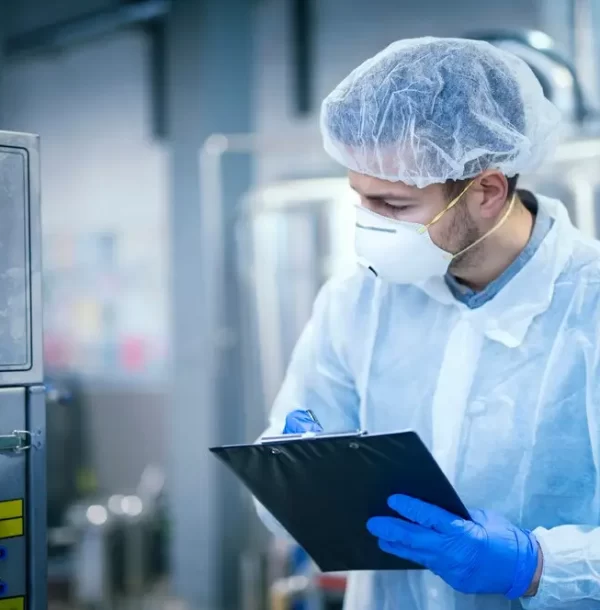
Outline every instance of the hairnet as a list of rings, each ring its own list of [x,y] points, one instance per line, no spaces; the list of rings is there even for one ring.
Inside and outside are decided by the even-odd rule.
[[[399,181],[422,188],[430,184],[473,177],[487,169],[498,169],[509,177],[534,170],[552,147],[560,118],[559,110],[543,95],[541,86],[527,64],[519,58],[485,42],[462,39],[440,39],[428,37],[395,42],[351,72],[322,103],[321,128],[326,152],[348,169],[390,181]]]

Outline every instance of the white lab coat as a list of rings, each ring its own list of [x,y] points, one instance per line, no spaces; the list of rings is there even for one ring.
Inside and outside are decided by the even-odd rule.
[[[573,227],[562,203],[538,196],[539,203],[556,221],[531,259],[495,297],[477,309],[469,309],[453,297],[442,278],[420,287],[385,284],[359,271],[349,277],[334,279],[325,286],[316,302],[313,315],[299,341],[270,418],[269,434],[281,434],[287,413],[295,409],[312,408],[326,431],[363,430],[383,432],[412,428],[424,439],[467,506],[499,511],[518,526],[534,530],[544,552],[544,570],[537,597],[520,601],[530,610],[553,608],[582,610],[600,607],[600,247]],[[520,607],[500,596],[468,596],[457,593],[429,571],[355,573],[350,575],[345,610],[496,610]],[[275,531],[278,525],[262,510],[263,518]]]

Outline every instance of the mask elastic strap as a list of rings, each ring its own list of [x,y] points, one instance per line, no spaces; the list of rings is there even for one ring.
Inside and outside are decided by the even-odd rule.
[[[452,259],[456,258],[460,256],[480,243],[495,232],[505,223],[509,216],[514,206],[516,199],[516,192],[512,197],[509,205],[505,213],[499,222],[489,231],[483,235],[474,242],[453,256]]]
[[[453,200],[426,225],[423,225],[422,229],[418,232],[423,233],[428,230],[431,226],[440,220],[443,216],[445,214],[456,205],[471,186],[473,185],[474,181],[471,181],[461,193]]]

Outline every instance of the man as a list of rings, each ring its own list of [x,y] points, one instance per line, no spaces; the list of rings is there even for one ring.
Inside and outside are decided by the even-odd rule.
[[[356,248],[361,267],[353,276],[331,280],[320,293],[311,319],[300,339],[272,414],[269,434],[320,428],[305,412],[310,408],[326,432],[365,430],[378,433],[413,428],[427,444],[470,511],[473,521],[464,521],[412,498],[393,496],[387,501],[399,519],[374,515],[365,526],[378,539],[381,550],[425,565],[426,571],[359,573],[350,575],[345,608],[353,610],[474,609],[525,608],[597,608],[600,599],[600,248],[573,227],[562,203],[516,189],[517,174],[534,170],[551,148],[559,118],[528,67],[518,59],[481,41],[427,38],[397,42],[352,72],[324,101],[321,121],[326,151],[348,169],[350,186],[358,193]]]

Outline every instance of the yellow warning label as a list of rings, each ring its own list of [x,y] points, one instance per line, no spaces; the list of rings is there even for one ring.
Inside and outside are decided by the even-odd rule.
[[[18,517],[23,517],[23,499],[16,499],[12,500],[0,502],[0,520],[5,519],[10,519]]]
[[[23,518],[18,518],[14,519],[10,519],[0,520],[0,539],[18,537],[24,535],[24,529]]]
[[[25,597],[14,597],[10,598],[0,599],[0,610],[24,610],[25,606]]]

